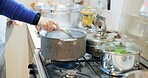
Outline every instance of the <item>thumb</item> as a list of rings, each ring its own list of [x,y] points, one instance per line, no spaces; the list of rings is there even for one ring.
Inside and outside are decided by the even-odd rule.
[[[40,27],[44,29],[44,30],[48,30],[48,24],[47,23],[44,23],[40,24]]]

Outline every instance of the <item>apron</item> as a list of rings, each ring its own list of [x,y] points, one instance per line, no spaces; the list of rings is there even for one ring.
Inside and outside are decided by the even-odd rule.
[[[6,22],[7,18],[3,16],[0,15],[0,78],[5,78],[5,73],[6,75],[5,68],[5,63],[4,58],[5,44],[5,40],[6,26]]]

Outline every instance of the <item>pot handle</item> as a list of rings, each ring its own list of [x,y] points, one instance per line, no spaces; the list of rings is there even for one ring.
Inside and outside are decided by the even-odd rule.
[[[61,40],[57,43],[61,46],[62,45],[62,41],[73,41],[73,45],[76,45],[76,40],[78,39],[59,39]]]

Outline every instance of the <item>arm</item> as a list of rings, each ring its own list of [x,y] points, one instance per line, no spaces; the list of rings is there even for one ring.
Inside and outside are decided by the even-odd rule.
[[[14,0],[0,0],[0,14],[1,14],[10,18],[11,19],[17,20],[25,22],[32,24],[33,24],[34,19],[36,15],[36,13],[31,10],[30,10],[22,5],[23,4],[20,4]],[[39,18],[38,19],[39,21]]]
[[[22,21],[28,23],[35,25],[37,25],[37,24],[47,31],[51,32],[55,27],[56,25],[56,29],[59,30],[59,28],[58,24],[57,24],[53,21],[47,18],[43,17],[40,16],[42,15],[34,12],[35,11],[30,10],[21,4],[20,4],[14,0],[0,0],[0,14],[1,14],[10,18],[11,19]]]

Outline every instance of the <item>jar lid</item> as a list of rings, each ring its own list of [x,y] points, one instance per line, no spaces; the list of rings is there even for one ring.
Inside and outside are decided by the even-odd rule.
[[[81,10],[81,14],[90,15],[94,15],[96,11],[97,10],[93,9],[89,6],[87,6],[87,7]]]

